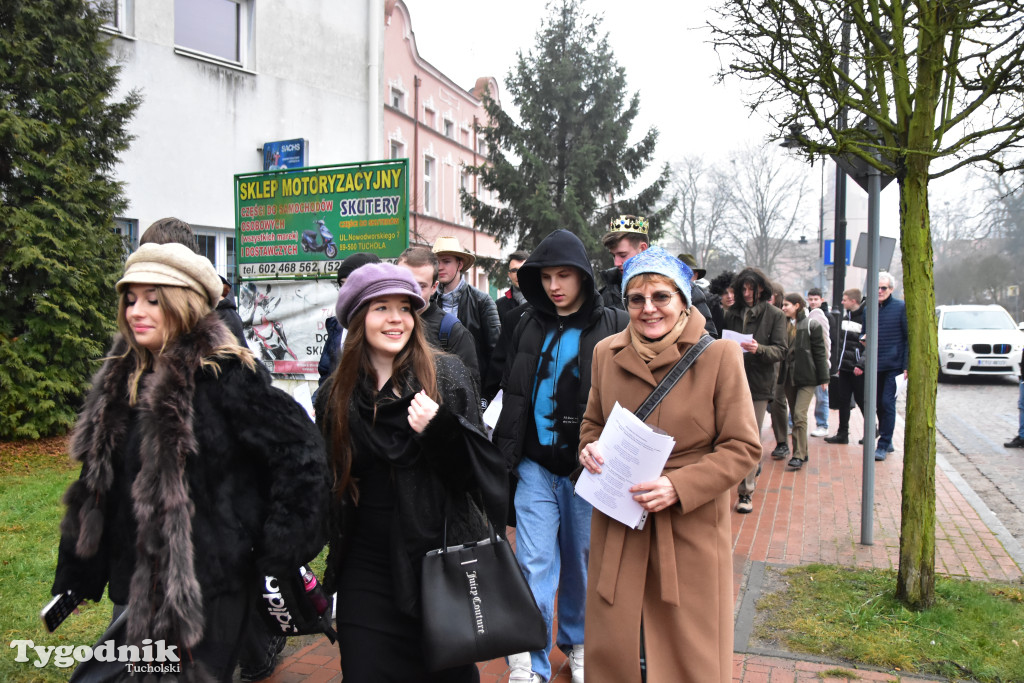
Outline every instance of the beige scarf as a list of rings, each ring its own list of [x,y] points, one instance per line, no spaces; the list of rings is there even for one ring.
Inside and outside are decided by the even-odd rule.
[[[629,327],[632,345],[643,360],[648,363],[656,357],[667,348],[675,344],[682,334],[689,319],[689,309],[685,309],[680,316],[673,328],[665,335],[661,339],[652,341],[635,331],[631,324]]]

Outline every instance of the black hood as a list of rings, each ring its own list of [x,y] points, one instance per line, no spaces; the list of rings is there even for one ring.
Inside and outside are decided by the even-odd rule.
[[[551,315],[557,315],[556,308],[545,292],[541,279],[541,270],[546,267],[571,265],[583,273],[582,293],[585,298],[580,310],[590,309],[598,299],[598,293],[591,265],[584,246],[577,236],[566,230],[556,230],[546,237],[531,253],[528,259],[520,268],[518,276],[520,289],[526,300],[537,309]]]

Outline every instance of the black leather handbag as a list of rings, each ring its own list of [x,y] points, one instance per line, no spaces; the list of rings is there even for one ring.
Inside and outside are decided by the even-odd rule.
[[[526,651],[542,649],[547,641],[546,624],[507,540],[497,534],[492,525],[488,523],[489,537],[479,541],[446,548],[447,518],[442,548],[428,552],[423,560],[421,595],[424,657],[429,670],[436,671]]]

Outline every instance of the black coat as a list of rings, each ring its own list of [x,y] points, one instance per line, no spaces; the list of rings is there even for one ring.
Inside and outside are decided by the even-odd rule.
[[[465,286],[458,290],[457,317],[474,337],[477,359],[477,368],[483,371],[488,367],[492,351],[497,343],[500,332],[500,321],[495,302],[486,294],[466,282]],[[440,289],[432,299],[440,308]]]
[[[442,340],[440,334],[441,324],[445,314],[435,302],[431,301],[428,306],[420,315],[424,325],[424,334],[429,344],[435,348],[457,356],[461,359],[479,387],[481,371],[476,354],[475,339],[461,322],[455,322],[446,339]]]
[[[419,617],[419,585],[420,565],[426,552],[441,546],[444,533],[445,502],[449,502],[448,519],[448,545],[482,539],[487,534],[481,509],[492,519],[503,521],[507,515],[507,481],[500,455],[480,430],[480,398],[463,363],[455,356],[439,354],[435,357],[438,390],[442,400],[440,409],[421,434],[416,434],[409,428],[409,438],[419,450],[411,466],[392,468],[396,511],[393,538],[400,540],[390,549],[395,602],[408,616]],[[329,592],[336,592],[354,521],[352,497],[346,494],[333,496],[329,521],[329,551],[323,586]],[[317,421],[329,446],[332,442],[333,408],[330,401],[333,376],[325,384],[320,393],[316,411]],[[356,409],[350,404],[350,420]]]
[[[109,581],[111,600],[129,604],[128,639],[153,638],[192,647],[203,638],[205,605],[213,598],[253,585],[259,573],[280,574],[314,558],[322,547],[321,523],[329,496],[324,444],[307,414],[290,396],[272,386],[269,374],[258,361],[250,368],[235,355],[219,355],[215,348],[234,341],[215,313],[169,344],[158,366],[141,387],[135,409],[128,405],[127,389],[134,362],[123,339],[117,342],[97,375],[71,439],[71,456],[82,462],[81,477],[69,487],[64,499],[68,507],[63,523],[53,594],[72,588],[82,597],[98,601]]]
[[[853,311],[844,311],[839,325],[838,344],[838,350],[840,358],[837,368],[841,371],[852,371],[857,367],[863,367],[863,347],[860,343],[860,338],[864,331],[863,325],[864,321],[864,305]]]

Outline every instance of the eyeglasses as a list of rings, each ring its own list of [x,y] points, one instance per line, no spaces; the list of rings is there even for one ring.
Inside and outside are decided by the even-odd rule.
[[[511,268],[507,270],[509,274],[515,274],[519,272],[519,268]]]
[[[886,291],[892,288],[889,287],[887,286],[880,286],[878,287],[879,291]]]
[[[634,309],[643,309],[648,299],[656,307],[661,308],[669,305],[675,295],[676,294],[664,291],[657,291],[649,297],[639,294],[632,294],[627,296],[626,300],[629,308]]]

